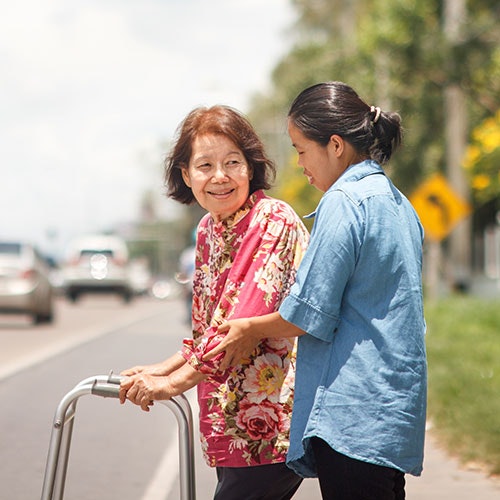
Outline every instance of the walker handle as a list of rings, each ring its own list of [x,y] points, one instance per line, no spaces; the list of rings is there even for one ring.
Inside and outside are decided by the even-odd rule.
[[[97,379],[94,380],[91,390],[91,394],[103,397],[107,397],[118,398],[119,394],[120,385],[121,381],[124,377],[118,375],[114,375],[112,370],[109,375],[107,381],[103,382]]]

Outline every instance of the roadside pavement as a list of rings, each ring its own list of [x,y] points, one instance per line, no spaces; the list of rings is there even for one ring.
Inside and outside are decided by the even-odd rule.
[[[427,431],[424,460],[424,469],[421,477],[406,476],[407,482],[407,500],[439,500],[443,499],[458,500],[500,500],[500,477],[489,477],[479,466],[467,465],[461,465],[458,460],[450,456],[439,443],[431,428]]]
[[[465,467],[460,465],[458,461],[449,456],[439,445],[431,429],[426,434],[426,442],[424,464],[424,471],[420,477],[406,476],[406,499],[414,500],[500,500],[500,478],[490,478],[478,467]],[[292,500],[320,500],[321,496],[317,480],[306,479]]]

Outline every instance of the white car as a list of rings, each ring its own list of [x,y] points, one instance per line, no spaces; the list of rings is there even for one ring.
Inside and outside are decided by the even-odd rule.
[[[69,300],[76,302],[82,294],[107,293],[119,294],[125,302],[129,302],[133,296],[133,291],[129,273],[129,256],[126,244],[122,238],[112,235],[99,235],[85,236],[78,238],[71,243],[68,250],[68,259],[63,268],[63,285],[64,293]]]
[[[0,312],[10,314],[30,314],[35,324],[50,323],[54,320],[54,299],[53,288],[49,279],[50,269],[47,262],[32,244],[14,241],[0,241]]]

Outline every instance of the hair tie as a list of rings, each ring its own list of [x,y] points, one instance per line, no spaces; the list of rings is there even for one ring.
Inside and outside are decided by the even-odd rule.
[[[375,113],[375,115],[371,121],[375,124],[378,121],[381,114],[381,110],[380,107],[371,106],[370,111],[372,114]]]

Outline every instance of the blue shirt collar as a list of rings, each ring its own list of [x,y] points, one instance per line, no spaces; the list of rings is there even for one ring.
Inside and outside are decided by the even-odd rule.
[[[385,174],[380,164],[375,161],[370,159],[371,160],[365,160],[356,164],[350,165],[325,193],[326,194],[329,192],[339,188],[346,182],[355,182],[369,175],[380,173]],[[312,218],[316,215],[318,207],[311,213],[303,217],[307,219]]]

